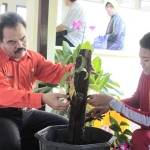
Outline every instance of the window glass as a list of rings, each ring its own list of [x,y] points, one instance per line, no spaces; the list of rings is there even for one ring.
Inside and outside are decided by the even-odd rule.
[[[7,10],[7,3],[2,3],[0,6],[0,14],[5,13]]]
[[[16,12],[22,17],[24,17],[22,18],[26,21],[27,12],[27,8],[26,7],[21,5],[17,5],[16,8]]]
[[[119,0],[120,6],[120,8],[118,12],[119,14],[123,19],[126,25],[126,29],[125,46],[124,50],[137,53],[139,49],[139,44],[138,44],[140,39],[145,33],[149,32],[150,21],[149,23],[146,18],[150,18],[150,11],[143,11],[143,9],[145,10],[150,10],[150,1],[148,0],[143,0],[141,3],[141,7],[142,9],[133,9],[133,4],[134,6],[133,0]],[[87,24],[86,37],[92,41],[93,41],[94,37],[96,37],[99,35],[104,35],[106,31],[107,26],[110,18],[109,17],[106,12],[105,7],[103,2],[83,0],[80,1],[82,2],[80,2],[86,11]],[[89,26],[95,26],[95,30],[90,31]]]

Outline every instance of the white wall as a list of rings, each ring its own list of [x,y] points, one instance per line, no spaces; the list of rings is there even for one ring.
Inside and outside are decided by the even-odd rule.
[[[102,60],[102,65],[105,72],[108,72],[112,74],[111,78],[120,84],[121,91],[122,91],[124,95],[121,97],[123,98],[132,96],[135,91],[137,87],[138,82],[141,72],[142,69],[141,68],[139,59],[138,54],[138,52],[133,54],[130,54],[122,51],[118,51],[100,50],[95,50],[94,53],[94,57],[96,56],[100,56]]]
[[[16,12],[16,5],[26,5],[26,0],[0,0],[0,3],[8,3],[8,11],[11,11]]]
[[[47,57],[48,59],[52,59],[53,61],[54,57],[55,48],[56,32],[57,17],[58,9],[58,2],[60,2],[60,0],[50,0],[49,3],[49,8],[48,23],[48,39],[47,43],[48,41],[47,46],[48,47],[47,50],[48,48],[47,53]]]
[[[38,7],[39,5],[37,0],[26,0],[27,2],[27,34],[28,48],[30,48],[36,51],[37,51],[37,36],[38,32],[37,34],[38,28]]]

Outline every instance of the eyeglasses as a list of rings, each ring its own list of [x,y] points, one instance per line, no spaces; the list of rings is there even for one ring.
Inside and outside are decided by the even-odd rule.
[[[9,46],[15,47],[16,45],[17,47],[18,42],[20,45],[20,41],[23,45],[24,44],[26,43],[26,36],[25,36],[19,40],[15,41],[16,40],[9,40],[4,42],[3,40],[3,42]]]

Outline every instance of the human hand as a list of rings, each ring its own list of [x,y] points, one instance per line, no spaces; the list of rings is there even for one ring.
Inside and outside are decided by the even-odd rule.
[[[67,96],[63,94],[58,93],[54,93],[48,92],[50,93],[43,94],[42,99],[43,103],[44,103],[53,108],[53,109],[60,110],[66,110],[68,108],[69,104],[69,102],[67,100]]]
[[[88,98],[88,103],[95,107],[103,106],[108,105],[109,105],[109,102],[114,98],[110,96],[105,94],[95,94],[93,95],[89,95]]]

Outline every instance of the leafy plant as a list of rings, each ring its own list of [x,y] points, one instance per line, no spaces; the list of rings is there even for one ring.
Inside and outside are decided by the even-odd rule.
[[[100,58],[100,57],[96,56],[98,57],[95,57],[92,61],[93,72],[92,72],[90,76],[90,80],[89,87],[93,90],[99,92],[108,93],[113,96],[115,96],[118,100],[119,98],[119,96],[123,94],[119,91],[120,86],[119,85],[119,84],[111,79],[111,74],[109,73],[105,73],[103,70],[102,66],[102,62]]]
[[[79,55],[80,49],[86,49],[91,51],[93,50],[92,46],[89,41],[87,41],[84,43],[78,45],[75,49],[71,49],[71,48],[68,43],[64,41],[63,44],[62,49],[56,49],[55,56],[55,61],[56,63],[60,63],[66,65],[66,64],[75,63],[77,56]]]
[[[62,49],[56,49],[55,54],[55,63],[60,63],[64,65],[66,65],[72,63],[74,64],[76,60],[76,59],[79,54],[81,48],[84,49],[91,50],[93,49],[91,44],[88,41],[79,45],[74,49],[71,49],[71,48],[68,43],[64,41],[62,47]],[[54,85],[41,82],[39,83],[39,87],[35,89],[34,88],[34,92],[39,92],[46,93],[52,90],[54,86],[55,87],[58,86],[58,87],[62,87],[66,89],[66,90],[68,89],[68,85],[66,83],[67,78],[71,75],[70,73],[66,73],[62,79],[59,85],[59,86],[58,85]],[[75,71],[84,71],[84,64],[82,64],[80,68],[77,70]]]
[[[64,41],[63,44],[62,49],[56,49],[55,56],[55,62],[58,63],[65,64],[63,65],[69,64],[75,62],[77,56],[78,56],[80,48],[80,45],[73,50],[74,49],[71,49],[68,43]]]
[[[109,126],[111,130],[112,129],[113,131],[115,136],[117,137],[115,145],[119,146],[118,147],[123,144],[128,144],[130,143],[129,138],[132,134],[132,133],[127,127],[129,127],[129,124],[127,122],[121,121],[120,123],[115,119],[111,116],[109,114],[110,120],[111,125]],[[123,129],[125,126],[126,128],[127,129]]]
[[[89,80],[89,88],[97,92],[109,93],[110,94],[113,96],[114,96],[119,99],[119,97],[122,93],[119,90],[120,87],[119,84],[111,79],[111,74],[109,73],[105,73],[102,67],[102,62],[101,58],[97,56],[98,57],[93,58],[92,63],[92,69]],[[63,42],[63,44],[62,49],[56,49],[55,56],[55,62],[58,63],[65,65],[72,63],[74,64],[76,60],[77,56],[79,56],[80,49],[84,49],[88,50],[93,51],[92,44],[91,46],[90,42],[86,42],[79,45],[75,48],[74,49],[70,48],[70,47],[67,42]],[[118,123],[114,118],[110,117],[111,126],[110,127],[114,132],[114,134],[117,138],[116,144],[122,143],[126,141],[128,141],[128,135],[132,134],[131,133],[130,130],[126,129],[123,132],[121,128],[123,126],[127,126],[129,125],[125,122]],[[48,92],[50,89],[51,91],[53,87],[56,87],[56,85],[54,86],[49,84],[41,83],[39,84],[42,84],[42,89],[37,89],[36,92]],[[66,73],[63,78],[61,82],[59,88],[60,86],[64,88],[65,88],[66,91],[68,91],[70,85],[68,84],[66,84],[66,80],[70,74],[71,73]],[[81,68],[75,71],[83,71],[84,69],[84,64],[82,64],[81,67],[78,68]],[[60,114],[66,116],[67,116],[68,112],[64,111],[58,113]],[[71,87],[72,90],[75,87]],[[90,116],[88,119],[91,120]],[[54,111],[57,113],[59,112]],[[81,61],[84,62],[84,61],[85,60]]]
[[[112,80],[111,79],[111,75],[110,73],[106,73],[103,71],[101,58],[97,56],[92,61],[92,68],[93,70],[90,75],[89,85],[90,89],[91,89],[97,92],[101,92],[108,93],[117,98],[119,98],[119,95],[123,94],[119,91],[119,89],[120,87],[118,83]],[[57,49],[56,51],[55,58],[55,62],[57,63],[61,63],[65,65],[71,63],[75,63],[76,57],[78,56],[80,49],[85,49],[93,51],[93,48],[91,44],[87,40],[87,42],[80,44],[77,48],[73,49],[70,48],[67,42],[63,42],[63,44],[62,49]],[[66,78],[64,78],[62,85],[63,86],[65,82],[64,82]]]

